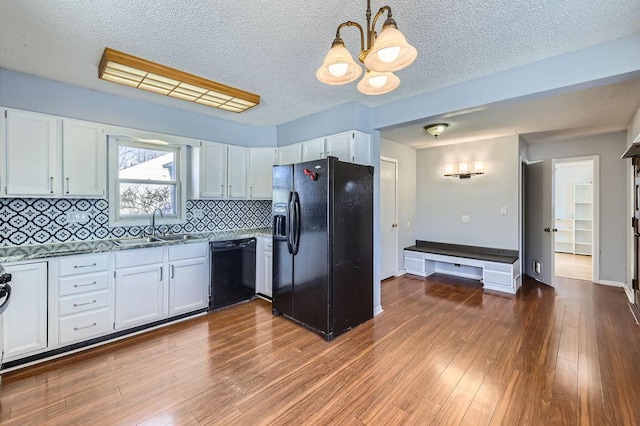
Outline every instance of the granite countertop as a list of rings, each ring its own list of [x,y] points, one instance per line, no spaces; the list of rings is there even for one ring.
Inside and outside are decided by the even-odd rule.
[[[186,240],[164,241],[149,243],[119,245],[112,239],[84,241],[79,241],[60,243],[0,247],[0,264],[30,260],[73,255],[96,253],[164,246],[228,240],[264,236],[268,237],[272,236],[272,229],[268,228],[258,228],[189,234],[193,237]]]
[[[517,250],[511,250],[461,245],[417,240],[415,246],[406,247],[405,250],[444,255],[495,262],[513,264],[518,260],[519,254]]]

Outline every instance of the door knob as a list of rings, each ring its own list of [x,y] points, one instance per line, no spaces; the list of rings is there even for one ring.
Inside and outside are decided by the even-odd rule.
[[[559,230],[555,228],[554,229],[553,227],[552,232],[556,232]]]
[[[551,229],[549,228],[544,228],[544,231],[547,232],[551,232]]]

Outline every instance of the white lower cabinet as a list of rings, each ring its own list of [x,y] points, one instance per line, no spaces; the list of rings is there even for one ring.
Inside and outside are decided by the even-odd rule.
[[[124,268],[116,271],[115,292],[115,326],[116,330],[129,328],[162,319],[164,315],[164,273],[162,265],[153,264],[144,266]]]
[[[11,298],[9,306],[2,316],[2,329],[4,348],[4,357],[5,361],[22,357],[45,350],[48,346],[47,321],[47,291],[48,287],[47,268],[47,262],[19,265],[5,265],[6,272],[12,274],[12,280],[10,284],[12,289]]]
[[[208,286],[207,279],[208,275],[207,270],[208,265],[207,258],[194,259],[175,261],[170,264],[169,301],[169,316],[181,314],[202,308],[208,306]]]
[[[59,346],[64,346],[104,335],[112,331],[112,315],[113,303],[112,276],[109,271],[110,267],[110,255],[106,253],[61,257],[57,264],[58,268],[57,293],[57,342]]]
[[[160,247],[118,252],[116,256],[115,313],[115,328],[119,330],[142,325],[169,317],[195,311],[208,306],[208,243],[193,243],[166,247]]]
[[[209,243],[194,243],[157,247],[53,258],[41,262],[5,264],[6,272],[12,274],[10,306],[0,317],[0,348],[4,347],[4,361],[14,361],[73,345],[87,342],[97,338],[106,339],[113,333],[207,308],[209,303]]]
[[[272,272],[273,268],[272,261],[272,237],[257,237],[256,272],[256,293],[271,297],[272,297]]]

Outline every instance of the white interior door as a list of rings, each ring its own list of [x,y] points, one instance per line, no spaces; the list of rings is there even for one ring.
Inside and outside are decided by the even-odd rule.
[[[525,170],[525,264],[524,270],[527,275],[547,285],[553,286],[554,264],[554,248],[553,181],[554,169],[553,160],[546,160],[526,165]]]
[[[382,263],[381,268],[381,277],[384,279],[395,276],[397,271],[398,248],[397,202],[397,164],[396,160],[381,158],[380,164],[381,176],[381,244],[382,248],[381,259]]]

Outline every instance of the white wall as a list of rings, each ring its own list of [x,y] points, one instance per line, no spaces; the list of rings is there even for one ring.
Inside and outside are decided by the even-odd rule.
[[[520,171],[519,150],[519,137],[514,135],[505,137],[452,145],[422,149],[417,151],[417,175],[416,238],[422,240],[515,250],[519,249],[519,175]],[[445,163],[458,163],[465,160],[472,165],[475,160],[483,160],[485,174],[467,179],[443,177]],[[470,223],[461,223],[461,215],[470,215]],[[501,206],[507,207],[508,214],[504,216],[500,215]]]
[[[397,254],[397,266],[402,271],[404,262],[403,253],[404,248],[415,244],[416,194],[416,149],[381,138],[380,155],[397,160],[398,168],[398,179],[397,183],[398,191],[398,242],[399,246]],[[410,227],[406,226],[410,223]]]
[[[584,137],[555,142],[530,144],[528,148],[529,161],[598,155],[600,168],[600,215],[599,219],[600,241],[600,280],[611,281],[619,283],[625,283],[627,279],[626,237],[629,224],[626,207],[626,167],[627,163],[619,158],[625,151],[627,135],[625,131],[607,134]]]

